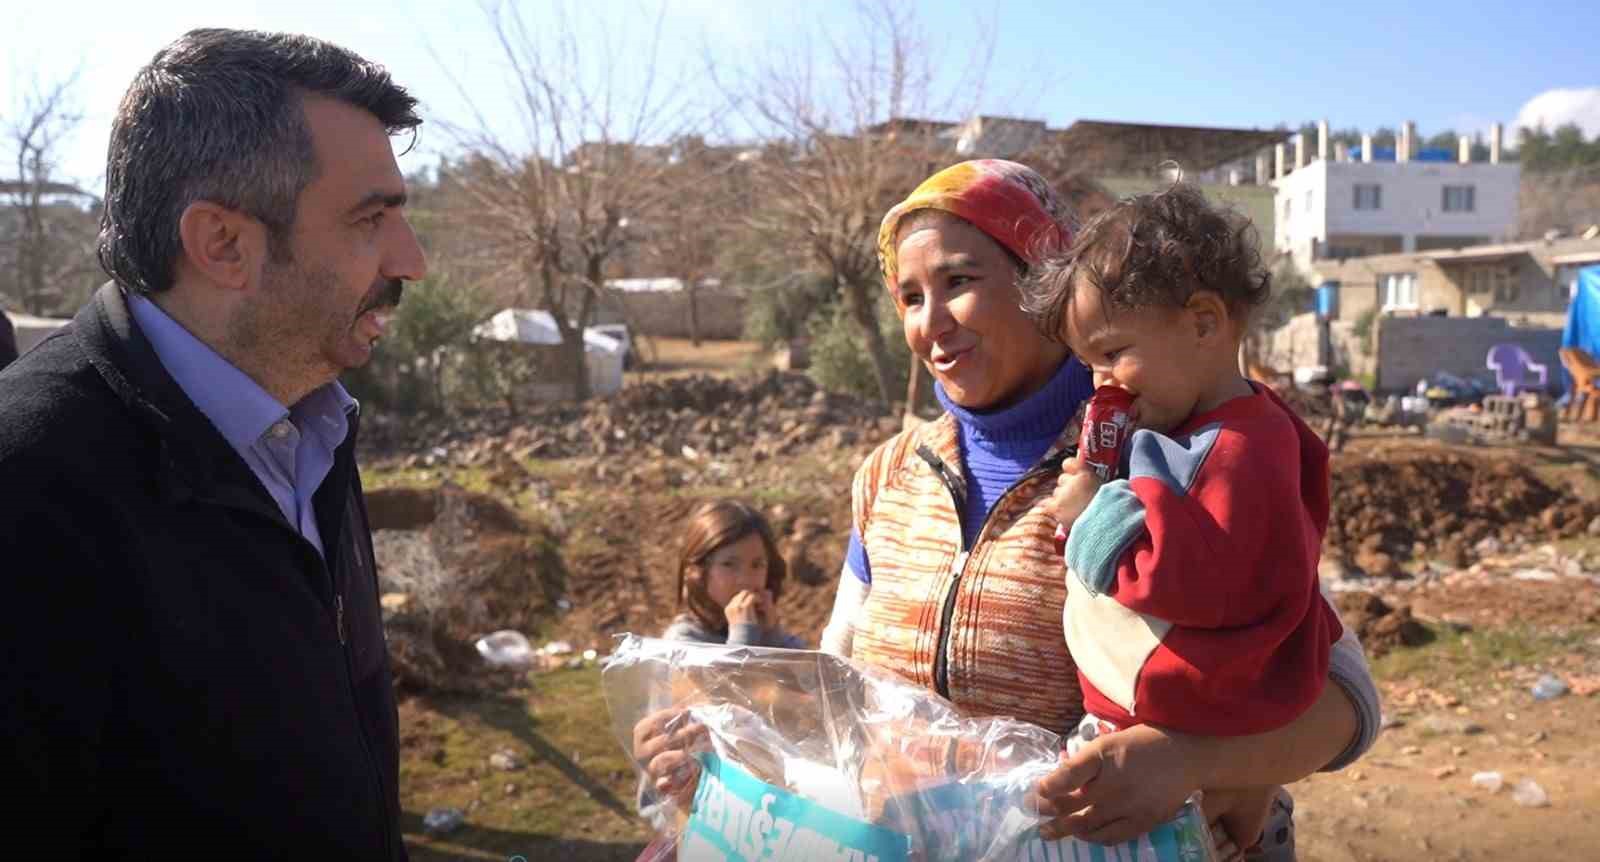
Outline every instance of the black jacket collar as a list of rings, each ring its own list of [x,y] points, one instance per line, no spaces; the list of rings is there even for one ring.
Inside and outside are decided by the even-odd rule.
[[[133,318],[123,288],[113,281],[103,285],[74,319],[75,334],[89,362],[141,424],[160,439],[158,473],[164,498],[175,501],[195,497],[252,510],[283,520],[282,513],[255,474],[170,375]],[[353,423],[345,444],[353,443],[356,428]]]

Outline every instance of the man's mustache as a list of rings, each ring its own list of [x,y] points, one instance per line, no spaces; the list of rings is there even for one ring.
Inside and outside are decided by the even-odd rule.
[[[364,299],[357,316],[372,310],[386,307],[391,309],[398,306],[403,292],[404,284],[401,279],[391,279],[377,284]]]

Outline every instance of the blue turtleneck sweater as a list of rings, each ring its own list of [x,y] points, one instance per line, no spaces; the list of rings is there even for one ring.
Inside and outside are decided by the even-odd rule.
[[[934,391],[941,404],[958,422],[962,467],[967,485],[965,507],[961,514],[964,547],[971,547],[990,511],[1002,494],[1043,457],[1076,413],[1081,403],[1093,393],[1093,383],[1087,369],[1075,359],[1068,359],[1044,387],[1015,404],[992,411],[973,411],[955,404],[938,384]],[[870,561],[858,535],[852,530],[846,560],[847,567],[863,582],[871,582]]]

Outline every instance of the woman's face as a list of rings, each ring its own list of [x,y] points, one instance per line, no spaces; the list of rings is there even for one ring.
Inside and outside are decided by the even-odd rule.
[[[964,219],[944,213],[927,213],[910,216],[897,239],[897,295],[903,311],[903,331],[911,352],[925,362],[952,401],[967,409],[988,409],[1003,406],[1034,392],[1048,382],[1067,355],[1066,348],[1043,337],[1020,308],[1016,266],[1004,248]]]

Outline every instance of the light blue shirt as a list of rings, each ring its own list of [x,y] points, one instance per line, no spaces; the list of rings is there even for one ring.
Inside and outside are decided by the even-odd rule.
[[[150,300],[128,293],[129,310],[167,372],[246,463],[278,505],[285,517],[322,554],[323,547],[312,498],[334,464],[335,452],[349,433],[349,417],[360,406],[336,380],[311,392],[289,409],[278,402],[250,377],[180,325]]]

